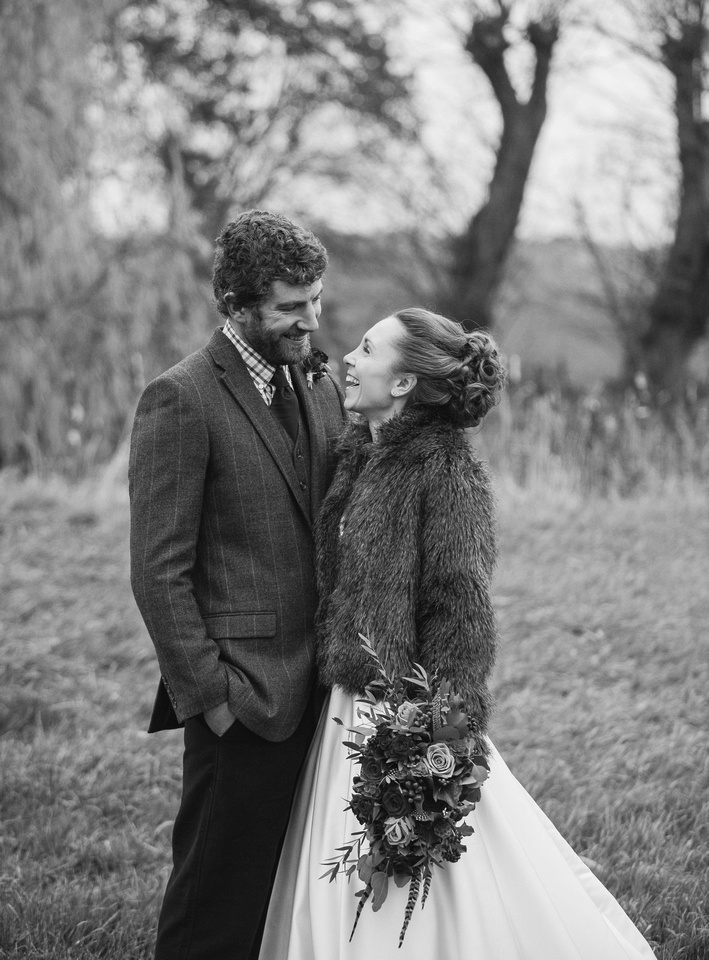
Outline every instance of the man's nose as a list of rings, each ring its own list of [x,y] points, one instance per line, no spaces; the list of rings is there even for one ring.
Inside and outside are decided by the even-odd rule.
[[[319,328],[318,317],[319,312],[315,304],[309,304],[305,309],[299,321],[299,326],[309,332],[314,332]]]

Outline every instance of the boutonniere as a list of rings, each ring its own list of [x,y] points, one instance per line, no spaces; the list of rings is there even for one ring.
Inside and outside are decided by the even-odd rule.
[[[325,376],[329,369],[327,365],[328,361],[328,356],[323,352],[317,349],[313,349],[311,353],[303,362],[303,369],[305,373],[308,389],[312,390],[314,382]]]

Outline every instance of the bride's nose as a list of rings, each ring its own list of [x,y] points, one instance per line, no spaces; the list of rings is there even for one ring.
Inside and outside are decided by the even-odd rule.
[[[343,357],[343,361],[345,365],[352,365],[353,361],[353,352],[349,353]]]

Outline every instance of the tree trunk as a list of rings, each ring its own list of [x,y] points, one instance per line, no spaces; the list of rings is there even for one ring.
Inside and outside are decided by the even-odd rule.
[[[503,275],[504,266],[513,241],[536,144],[546,117],[547,107],[546,93],[553,49],[559,35],[559,17],[529,24],[527,36],[535,51],[535,68],[531,94],[526,102],[519,102],[504,61],[504,52],[507,45],[504,32],[508,14],[504,10],[499,16],[477,19],[466,42],[466,49],[488,78],[501,110],[503,127],[487,201],[473,217],[464,233],[453,240],[449,290],[445,298],[445,313],[461,321],[470,329],[480,326],[490,327],[493,322],[492,305]]]
[[[687,362],[694,346],[707,332],[709,316],[709,147],[707,126],[701,116],[702,78],[702,56],[707,36],[704,23],[683,23],[679,38],[667,37],[663,49],[663,61],[676,79],[675,108],[678,127],[679,155],[681,174],[679,207],[674,236],[654,299],[649,308],[648,325],[640,339],[641,355],[652,391],[657,395],[676,396],[681,393],[685,378]]]

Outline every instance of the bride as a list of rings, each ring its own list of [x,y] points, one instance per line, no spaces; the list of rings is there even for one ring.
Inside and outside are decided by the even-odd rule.
[[[347,409],[358,414],[339,441],[337,470],[317,524],[319,607],[319,677],[331,690],[300,783],[277,874],[260,955],[263,960],[653,960],[651,949],[617,902],[576,855],[507,768],[486,735],[491,701],[487,684],[496,648],[495,619],[490,597],[490,580],[495,558],[495,526],[490,482],[485,467],[469,449],[463,428],[477,425],[497,400],[505,378],[496,345],[485,332],[466,333],[456,322],[414,307],[384,318],[369,330],[356,350],[347,355]],[[361,646],[360,632],[369,638],[389,674],[409,674],[413,661],[442,675],[465,701],[480,752],[486,753],[491,771],[469,823],[475,829],[460,860],[435,870],[425,909],[414,909],[402,949],[397,946],[408,890],[390,883],[387,900],[376,913],[366,904],[350,942],[362,885],[355,876],[328,882],[325,866],[361,827],[350,810],[344,811],[358,767],[349,757],[342,728],[331,719],[338,716],[348,728],[358,724],[356,699],[373,676],[372,662]]]

